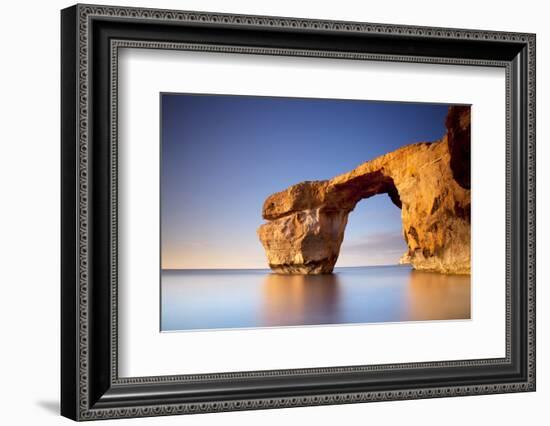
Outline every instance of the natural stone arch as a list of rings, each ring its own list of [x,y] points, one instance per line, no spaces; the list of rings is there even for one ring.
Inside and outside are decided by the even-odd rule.
[[[470,107],[451,107],[446,120],[447,133],[440,141],[409,145],[365,163],[350,172],[325,181],[307,181],[292,186],[267,198],[263,207],[262,215],[268,222],[259,227],[258,234],[265,249],[271,269],[279,273],[294,273],[317,274],[332,272],[343,240],[348,215],[359,201],[385,192],[401,210],[403,233],[408,249],[402,260],[410,263],[415,269],[430,270],[447,273],[470,273],[470,170],[469,157],[465,160],[465,152],[469,154],[470,134]]]

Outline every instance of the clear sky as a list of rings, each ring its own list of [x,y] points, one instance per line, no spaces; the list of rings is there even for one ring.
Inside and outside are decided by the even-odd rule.
[[[444,121],[449,105],[336,100],[210,95],[161,94],[161,246],[162,267],[166,269],[210,268],[268,268],[264,251],[255,231],[263,221],[260,213],[266,196],[302,181],[328,179],[351,170],[362,163],[407,144],[440,139],[445,134]],[[401,230],[400,209],[393,205],[387,195],[382,194],[360,202],[350,215],[337,266],[355,266],[395,264],[406,249]]]

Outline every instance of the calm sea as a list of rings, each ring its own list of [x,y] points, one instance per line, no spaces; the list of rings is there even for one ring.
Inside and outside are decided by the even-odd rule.
[[[334,274],[317,276],[272,274],[269,270],[163,270],[161,284],[161,331],[234,328],[267,327],[436,320],[470,319],[470,277],[415,271],[407,265],[391,266],[344,268],[336,268]]]

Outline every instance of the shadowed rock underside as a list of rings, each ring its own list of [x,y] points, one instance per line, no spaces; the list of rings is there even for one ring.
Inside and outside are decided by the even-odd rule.
[[[449,108],[446,121],[447,133],[440,141],[411,144],[362,164],[350,172],[322,181],[304,181],[270,196],[265,200],[262,215],[267,222],[258,228],[258,236],[265,249],[269,265],[273,272],[291,274],[318,274],[331,273],[337,260],[344,235],[348,215],[359,201],[383,193],[388,194],[394,204],[401,209],[403,237],[409,248],[401,259],[400,263],[410,263],[415,269],[445,273],[470,274],[470,107],[454,106]]]

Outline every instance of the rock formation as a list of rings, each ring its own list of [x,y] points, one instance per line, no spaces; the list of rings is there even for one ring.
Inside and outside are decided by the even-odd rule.
[[[445,273],[470,274],[470,107],[455,106],[450,108],[446,120],[447,133],[440,141],[411,144],[362,164],[350,172],[322,181],[304,181],[270,196],[264,202],[262,216],[267,222],[259,227],[258,236],[265,249],[270,267],[274,272],[290,274],[318,274],[331,273],[337,260],[344,235],[348,215],[359,201],[385,192],[402,211],[403,236],[409,248],[400,261],[410,263],[416,269]]]

